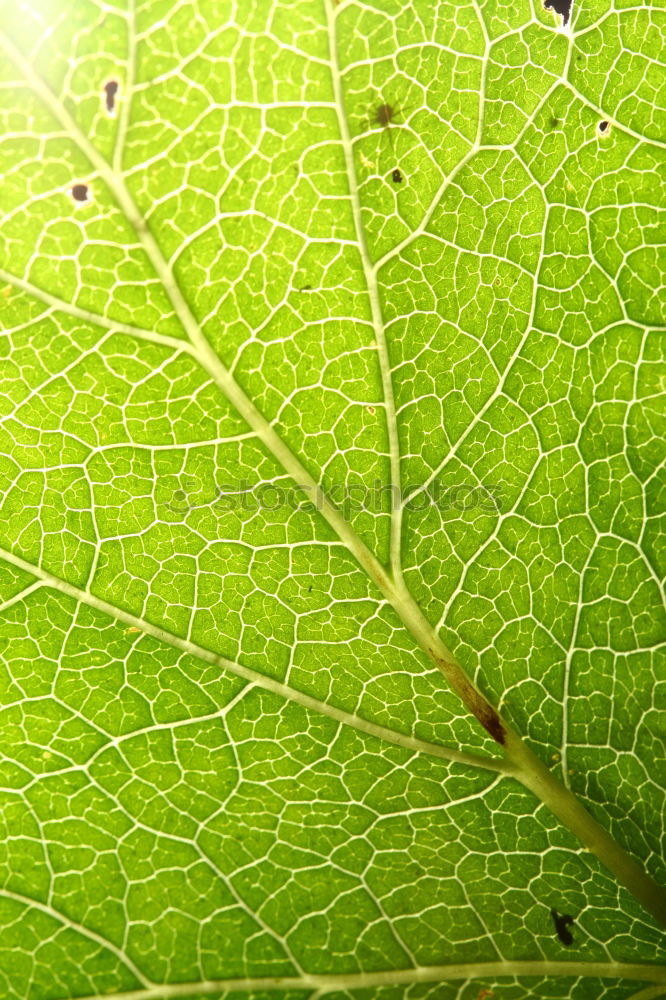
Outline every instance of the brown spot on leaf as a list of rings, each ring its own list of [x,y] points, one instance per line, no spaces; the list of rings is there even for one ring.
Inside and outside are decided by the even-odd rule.
[[[115,97],[117,93],[119,85],[117,81],[111,80],[104,85],[104,89],[106,97],[106,107],[108,112],[112,114],[115,108]]]
[[[395,113],[394,109],[389,103],[383,103],[375,110],[375,124],[381,127],[388,127],[393,120]]]
[[[86,184],[77,183],[71,189],[71,194],[74,200],[81,203],[89,200],[89,194],[88,196],[89,189]]]

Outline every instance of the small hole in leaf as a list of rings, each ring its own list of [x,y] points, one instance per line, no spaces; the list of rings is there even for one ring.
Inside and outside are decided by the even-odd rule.
[[[571,11],[573,4],[573,0],[544,0],[544,9],[553,11],[562,17],[562,23],[565,28],[570,19]]]
[[[106,97],[106,107],[108,112],[112,114],[115,109],[115,99],[119,86],[118,82],[114,80],[109,80],[104,86],[104,90]]]
[[[71,195],[75,201],[81,203],[89,200],[89,189],[87,184],[74,184],[71,190]]]
[[[559,914],[556,909],[551,909],[551,915],[554,922],[557,935],[561,943],[567,946],[573,945],[573,937],[568,927],[575,923],[574,918],[567,914]]]

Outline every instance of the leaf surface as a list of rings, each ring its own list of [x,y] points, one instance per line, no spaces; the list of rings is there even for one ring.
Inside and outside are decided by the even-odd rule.
[[[506,724],[571,791],[639,866],[659,882],[664,843],[664,748],[659,659],[663,636],[661,515],[663,279],[664,131],[663,12],[656,6],[580,0],[568,19],[529,1],[218,3],[29,2],[1,4],[3,205],[0,316],[2,555],[0,982],[8,1000],[64,1000],[69,997],[387,1000],[597,1000],[664,996],[664,934],[634,896],[519,779],[501,754]],[[446,644],[475,688],[447,684],[427,635]],[[550,910],[573,917],[570,946],[558,935]]]

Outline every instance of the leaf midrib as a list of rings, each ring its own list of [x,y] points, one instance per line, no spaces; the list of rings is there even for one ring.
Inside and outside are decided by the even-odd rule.
[[[659,984],[666,983],[666,969],[645,964],[568,961],[519,961],[462,963],[440,966],[422,966],[416,969],[396,970],[355,974],[327,975],[305,974],[301,976],[213,980],[151,986],[147,988],[114,993],[114,1000],[173,1000],[198,994],[211,994],[222,991],[241,991],[306,990],[319,996],[336,991],[377,988],[384,986],[413,985],[452,981],[492,981],[503,978],[533,977],[547,979],[552,977],[618,979]],[[92,994],[76,1000],[103,1000],[99,994]]]

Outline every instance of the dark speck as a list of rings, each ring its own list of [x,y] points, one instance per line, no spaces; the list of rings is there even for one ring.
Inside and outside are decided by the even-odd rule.
[[[306,284],[299,289],[299,291],[307,291],[312,290],[312,286],[310,284]]]
[[[604,133],[608,130],[609,126],[609,122],[606,120],[604,120],[600,122],[598,127],[600,132]]]
[[[392,171],[392,180],[394,184],[402,183],[403,178],[400,170],[397,168]]]
[[[550,121],[552,129],[558,127],[560,123],[558,118],[554,117],[552,117]]]
[[[84,184],[75,184],[71,189],[71,194],[75,201],[80,202],[84,202],[88,200],[88,186]]]
[[[106,96],[106,107],[109,112],[113,112],[115,107],[115,96],[118,90],[118,82],[114,80],[110,80],[104,85],[104,89]]]
[[[551,913],[555,926],[556,932],[561,943],[567,946],[573,945],[573,937],[571,933],[568,929],[569,925],[574,925],[574,918],[567,914],[560,915],[557,910],[551,908]]]

